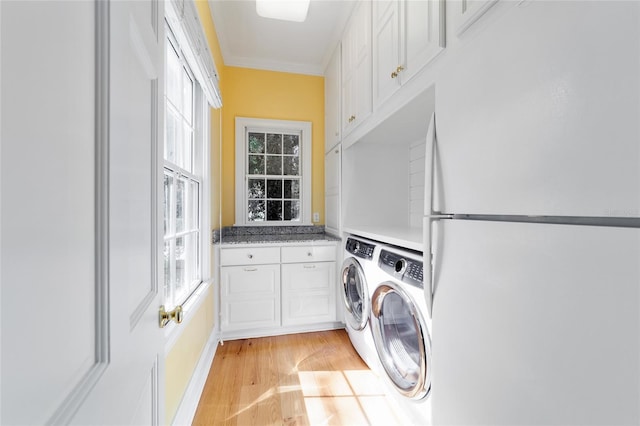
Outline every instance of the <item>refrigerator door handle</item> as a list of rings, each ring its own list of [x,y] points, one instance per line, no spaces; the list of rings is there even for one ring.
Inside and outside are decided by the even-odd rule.
[[[436,276],[435,271],[435,261],[437,253],[437,234],[436,237],[436,243],[434,248],[434,239],[433,226],[434,222],[453,218],[453,215],[447,214],[426,215],[423,219],[423,275],[424,295],[429,318],[432,318],[432,313],[435,283],[434,282]]]
[[[431,228],[432,218],[427,216],[423,220],[423,240],[424,244],[423,257],[423,274],[424,294],[428,317],[432,319],[433,293],[433,282],[432,249],[431,245],[432,241],[432,235]]]
[[[434,161],[434,155],[436,139],[435,132],[435,112],[431,116],[426,138],[425,165],[424,206],[424,215],[428,216],[433,214],[433,200],[434,170],[435,166]]]

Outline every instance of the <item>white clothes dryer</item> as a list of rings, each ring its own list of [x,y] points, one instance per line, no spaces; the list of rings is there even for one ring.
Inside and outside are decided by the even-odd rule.
[[[369,278],[374,288],[371,304],[371,319],[373,339],[382,369],[381,375],[385,377],[388,385],[388,394],[394,399],[402,413],[415,425],[431,425],[431,405],[430,401],[431,381],[431,350],[430,327],[423,291],[423,270],[422,253],[387,245],[381,245],[375,259],[377,272]]]
[[[370,321],[371,305],[371,289],[368,284],[369,276],[375,273],[378,268],[373,261],[375,249],[377,242],[359,237],[351,234],[346,239],[343,262],[340,275],[344,310],[345,327],[353,346],[363,360],[377,375],[381,371],[376,350],[371,331]]]

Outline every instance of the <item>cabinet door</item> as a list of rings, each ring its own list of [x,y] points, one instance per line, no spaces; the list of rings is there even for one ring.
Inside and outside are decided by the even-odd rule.
[[[373,2],[373,101],[376,106],[386,99],[400,87],[400,79],[398,78],[399,68],[401,64],[400,51],[400,0],[381,0]]]
[[[316,263],[282,264],[282,325],[296,325],[335,321],[336,308],[335,297],[336,278],[335,273],[335,262],[314,262]]]
[[[337,144],[325,157],[325,229],[329,232],[339,236],[340,228],[341,206],[340,200],[341,194],[340,186],[341,178],[341,145]]]
[[[360,123],[370,115],[372,111],[372,58],[371,27],[371,2],[367,1],[362,1],[359,6],[356,17],[356,40],[355,47],[356,59],[354,72],[356,76],[355,94],[354,99],[355,104],[354,122],[354,126]]]
[[[340,88],[341,84],[340,75],[340,64],[341,46],[339,43],[329,63],[325,72],[325,153],[329,152],[333,146],[340,142],[341,138],[341,100],[340,96],[341,92]]]
[[[401,44],[400,63],[402,68],[398,75],[401,84],[405,83],[430,62],[442,51],[445,45],[444,22],[444,3],[440,1],[406,0],[401,3],[401,25],[400,32]]]
[[[371,84],[372,80],[371,43],[371,3],[365,0],[358,3],[346,30],[342,43],[342,133],[343,137],[372,113],[372,91]]]
[[[280,326],[280,265],[249,265],[247,266],[229,266],[221,268],[221,277],[222,331],[272,327]]]

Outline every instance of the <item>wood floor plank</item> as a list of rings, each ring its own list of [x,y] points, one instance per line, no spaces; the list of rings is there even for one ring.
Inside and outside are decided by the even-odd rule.
[[[386,399],[380,379],[371,372],[353,348],[344,329],[330,331],[228,341],[217,349],[193,423],[195,425],[221,425],[238,426],[282,425],[291,426],[338,425],[402,424],[392,409],[391,401]],[[374,407],[379,412],[372,415]]]

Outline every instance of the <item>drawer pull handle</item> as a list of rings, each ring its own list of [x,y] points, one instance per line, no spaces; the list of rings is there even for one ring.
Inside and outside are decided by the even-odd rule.
[[[252,259],[253,257],[253,255],[251,254],[249,254],[247,255],[249,259]]]
[[[317,266],[313,265],[304,265],[303,267],[306,269],[313,269]]]
[[[248,272],[252,272],[257,271],[257,268],[244,268],[244,271]]]

